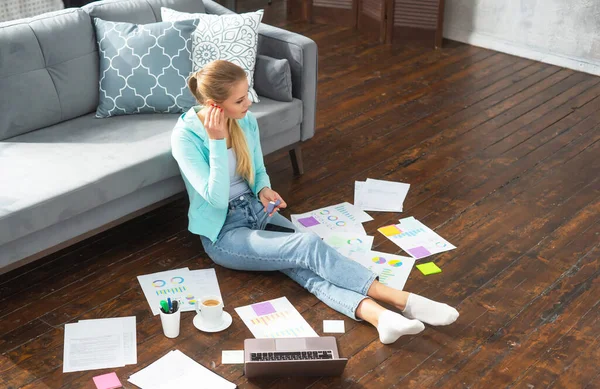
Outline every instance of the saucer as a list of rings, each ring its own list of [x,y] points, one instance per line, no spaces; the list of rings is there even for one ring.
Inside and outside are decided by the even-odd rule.
[[[193,320],[193,325],[199,330],[205,332],[219,332],[224,330],[228,328],[232,323],[232,316],[227,312],[223,310],[223,319],[222,323],[218,326],[212,327],[206,327],[201,316],[197,313]]]

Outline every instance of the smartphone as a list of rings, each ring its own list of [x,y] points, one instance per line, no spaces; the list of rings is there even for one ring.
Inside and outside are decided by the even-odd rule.
[[[267,231],[271,231],[289,233],[293,233],[296,231],[293,229],[281,226],[275,224],[267,223],[265,229]]]

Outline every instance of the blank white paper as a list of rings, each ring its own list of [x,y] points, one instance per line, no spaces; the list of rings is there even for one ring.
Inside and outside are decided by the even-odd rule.
[[[323,320],[323,332],[326,333],[345,333],[345,325],[343,320]]]
[[[244,362],[244,350],[222,350],[222,358],[221,363],[224,364],[243,364]]]
[[[140,371],[130,376],[128,381],[137,386],[143,389],[233,389],[237,386],[201,365],[178,350],[173,350]]]

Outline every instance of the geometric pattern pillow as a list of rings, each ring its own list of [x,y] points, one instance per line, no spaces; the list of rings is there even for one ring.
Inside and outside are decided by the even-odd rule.
[[[95,17],[94,23],[98,45],[100,63],[99,102],[95,117],[102,118],[118,115],[145,113],[178,113],[187,111],[196,101],[187,88],[187,79],[192,72],[191,53],[191,36],[197,25],[197,21],[192,20],[172,22],[163,22],[140,25],[128,23],[106,21]]]
[[[184,13],[167,8],[161,7],[161,15],[163,20],[169,21],[193,19],[199,21],[198,26],[192,36],[192,52],[193,72],[199,71],[207,64],[215,60],[227,60],[241,67],[246,73],[249,85],[249,99],[253,102],[259,102],[258,96],[254,88],[254,71],[256,63],[258,38],[258,28],[263,16],[263,10],[241,14],[231,14],[217,15],[196,13],[196,14]]]

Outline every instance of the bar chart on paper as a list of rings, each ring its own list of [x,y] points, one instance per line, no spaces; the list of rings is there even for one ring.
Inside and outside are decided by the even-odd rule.
[[[422,223],[413,217],[410,217],[399,220],[399,224],[385,226],[378,229],[378,231],[405,251],[415,259],[420,259],[435,254],[455,249],[456,247],[441,237]]]
[[[300,314],[287,299],[285,296],[277,299],[267,301],[246,306],[235,308],[235,310],[256,338],[276,338],[299,337],[314,337],[318,336],[315,332]]]

